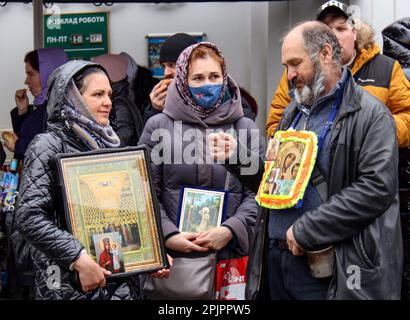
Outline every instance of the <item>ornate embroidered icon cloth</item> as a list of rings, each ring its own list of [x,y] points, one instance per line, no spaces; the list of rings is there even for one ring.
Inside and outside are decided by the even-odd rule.
[[[271,209],[282,209],[301,206],[304,194],[315,164],[318,151],[318,139],[316,133],[309,131],[302,131],[288,130],[286,131],[279,131],[275,133],[274,137],[270,139],[266,155],[265,166],[265,171],[256,196],[256,200],[259,205]]]

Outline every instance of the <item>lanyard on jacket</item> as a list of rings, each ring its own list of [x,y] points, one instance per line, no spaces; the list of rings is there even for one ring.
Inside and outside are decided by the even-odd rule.
[[[331,108],[328,118],[319,136],[318,137],[318,147],[317,156],[319,155],[324,142],[325,138],[331,127],[335,118],[342,99],[342,92],[340,92]],[[299,111],[297,115],[295,117],[290,127],[294,129],[301,117],[303,111]]]
[[[344,83],[335,91],[335,97],[326,121],[318,136],[314,131],[302,130],[295,130],[294,128],[302,115],[302,111],[298,111],[287,131],[278,130],[270,141],[268,147],[265,164],[265,171],[255,199],[259,205],[269,209],[278,210],[290,208],[300,208],[302,207],[306,189],[310,181],[315,178],[314,167],[317,170],[316,162],[318,158],[326,136],[330,129],[335,119],[342,100]]]

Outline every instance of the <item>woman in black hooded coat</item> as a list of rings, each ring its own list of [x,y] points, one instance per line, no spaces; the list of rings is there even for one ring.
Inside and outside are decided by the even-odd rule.
[[[64,212],[59,199],[57,183],[51,167],[57,153],[74,153],[105,148],[118,147],[121,141],[109,125],[109,114],[112,106],[111,99],[112,90],[105,70],[97,64],[78,60],[69,62],[57,69],[51,76],[49,81],[48,124],[47,132],[37,136],[30,145],[26,154],[16,213],[16,221],[17,229],[27,242],[35,270],[35,299],[56,299],[119,300],[139,298],[139,280],[136,276],[110,282],[106,282],[105,277],[111,273],[101,267],[88,255],[83,246],[67,229]],[[49,270],[60,270],[57,288],[51,285]]]

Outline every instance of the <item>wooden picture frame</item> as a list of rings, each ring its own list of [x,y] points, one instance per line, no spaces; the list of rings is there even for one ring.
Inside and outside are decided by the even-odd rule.
[[[145,272],[153,272],[168,266],[161,225],[159,207],[151,178],[149,153],[145,146],[120,149],[109,149],[73,154],[59,154],[56,159],[57,169],[67,221],[67,225],[70,231],[84,246],[89,255],[100,265],[113,273],[112,278],[119,277]]]

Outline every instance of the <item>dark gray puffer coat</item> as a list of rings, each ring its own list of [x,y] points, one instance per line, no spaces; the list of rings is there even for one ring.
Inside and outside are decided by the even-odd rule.
[[[152,150],[151,157],[153,161],[152,165],[154,184],[160,202],[162,225],[165,239],[179,232],[176,223],[179,212],[179,202],[180,192],[183,186],[192,186],[216,189],[224,189],[227,175],[227,171],[222,165],[205,163],[205,156],[202,151],[207,144],[206,130],[212,130],[221,129],[225,131],[231,128],[237,131],[241,130],[246,138],[245,144],[258,154],[263,155],[265,143],[253,121],[243,116],[240,94],[237,85],[229,78],[231,98],[206,117],[202,118],[184,103],[178,92],[174,81],[170,84],[163,113],[151,117],[146,124],[140,140],[140,144],[145,144]],[[219,258],[248,255],[258,208],[255,199],[255,194],[243,185],[237,178],[232,175],[229,180],[229,192],[227,210],[227,218],[223,225],[227,227],[233,232],[234,238],[226,248],[219,253]],[[163,163],[155,163],[156,151],[162,143],[163,149]],[[191,163],[182,155],[193,154],[195,161]]]
[[[75,272],[69,270],[69,265],[78,258],[83,248],[82,244],[67,231],[59,188],[53,164],[55,157],[58,153],[73,153],[91,150],[85,143],[83,143],[62,119],[60,103],[62,103],[66,85],[73,75],[89,64],[80,62],[66,76],[66,82],[56,84],[55,96],[50,99],[54,107],[53,112],[49,117],[47,132],[36,136],[30,145],[26,153],[15,218],[17,229],[24,239],[25,243],[12,243],[15,248],[24,246],[29,249],[35,273],[35,293],[36,299],[94,299],[102,300],[113,299],[137,299],[139,295],[139,282],[138,277],[132,277],[107,283],[106,288],[99,288],[89,293],[84,293]],[[61,279],[61,287],[55,290],[52,286],[53,279],[59,275],[55,273],[56,269],[60,271]]]
[[[404,71],[408,79],[410,79],[410,18],[408,17],[396,21],[391,24],[385,28],[382,32],[383,42],[383,54],[398,60]]]

